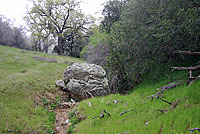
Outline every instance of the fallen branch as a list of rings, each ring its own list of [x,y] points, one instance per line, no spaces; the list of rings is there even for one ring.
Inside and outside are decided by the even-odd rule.
[[[171,110],[175,109],[177,105],[181,100],[180,99],[172,102],[173,103],[171,103],[167,101],[162,99],[162,101],[167,103],[170,104],[170,108]]]
[[[105,112],[110,118],[111,114],[105,110],[103,110],[104,114]]]
[[[120,116],[131,111],[135,111],[137,110],[130,109],[128,110],[121,113],[120,112]]]
[[[187,129],[192,132],[190,134],[194,133],[193,132],[193,131],[198,130],[200,133],[200,128],[195,128],[191,129]]]
[[[166,109],[158,109],[155,111],[158,111],[164,114],[164,112],[168,112],[168,110]]]
[[[200,69],[200,65],[196,65],[198,66],[190,67],[171,67],[172,69],[181,70],[185,70],[189,71],[192,70],[196,70]]]
[[[161,94],[167,90],[173,88],[177,87],[176,86],[182,85],[186,82],[184,81],[185,82],[173,83],[169,84],[166,86],[158,88],[162,90],[159,91],[155,94],[148,96],[147,99],[150,98],[152,98],[152,100],[155,98],[159,98],[160,94]]]
[[[114,100],[109,102],[106,104],[109,105],[112,103],[117,104],[120,102],[118,100]]]
[[[182,54],[195,55],[200,55],[200,52],[196,52],[186,51],[176,50],[178,51],[174,51],[173,53]]]
[[[180,99],[172,102],[173,103],[171,103],[167,101],[162,99],[162,101],[167,103],[170,104],[170,108],[171,110],[175,109],[177,105],[181,100]],[[168,109],[159,109],[155,110],[158,111],[164,114],[166,112],[168,112]]]
[[[105,115],[103,114],[106,113],[110,118],[111,114],[104,109],[100,112],[100,116],[96,116],[91,119],[99,118],[102,119],[100,118],[104,118]]]
[[[188,81],[187,79],[187,87],[191,85],[192,83],[197,81],[200,80],[200,76],[196,77],[194,77],[189,79]]]
[[[167,103],[171,105],[173,104],[167,101],[162,99],[162,101]]]
[[[180,100],[173,101],[170,106],[171,111],[172,110],[175,109],[177,105],[181,100],[179,99]]]

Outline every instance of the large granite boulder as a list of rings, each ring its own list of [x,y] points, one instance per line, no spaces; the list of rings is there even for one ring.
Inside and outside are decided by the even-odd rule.
[[[108,80],[106,77],[106,72],[101,66],[93,64],[83,63],[74,63],[66,69],[64,73],[64,80],[65,86],[61,85],[64,89],[66,86],[66,90],[76,97],[76,99],[80,100],[89,98],[91,97],[104,96],[110,93],[108,82]]]

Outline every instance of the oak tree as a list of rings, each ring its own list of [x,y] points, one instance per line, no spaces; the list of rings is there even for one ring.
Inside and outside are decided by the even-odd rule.
[[[30,10],[27,10],[27,15],[25,18],[28,24],[31,31],[37,36],[43,38],[41,39],[46,38],[50,35],[53,35],[53,37],[57,38],[57,44],[58,55],[62,55],[66,49],[65,45],[70,44],[69,42],[73,42],[73,37],[76,36],[79,31],[84,31],[86,30],[85,26],[91,23],[92,19],[88,16],[84,15],[81,11],[79,6],[81,1],[77,0],[32,0],[33,6]],[[71,49],[68,45],[67,48]]]

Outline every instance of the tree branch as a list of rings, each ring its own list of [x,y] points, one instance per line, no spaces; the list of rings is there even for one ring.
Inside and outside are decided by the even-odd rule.
[[[157,92],[157,93],[147,97],[148,98],[152,98],[153,101],[154,98],[158,98],[160,94],[164,92],[169,89],[174,88],[177,86],[182,85],[186,82],[184,80],[183,82],[175,83],[176,82],[171,83],[166,86],[162,87],[161,88],[160,86],[161,90]]]
[[[192,132],[190,134],[194,133],[193,132],[193,131],[198,130],[200,133],[200,128],[195,128],[191,129],[187,129]]]
[[[70,9],[68,9],[67,13],[67,17],[63,17],[65,18],[64,21],[63,25],[61,29],[62,33],[64,31],[66,23],[69,17],[70,13]]]
[[[181,70],[188,70],[186,71],[192,70],[196,70],[200,69],[200,65],[196,65],[198,66],[190,67],[171,67],[172,69]]]
[[[168,103],[170,105],[171,105],[173,104],[167,101],[162,99],[162,101]]]
[[[100,116],[96,116],[91,119],[99,118],[102,119],[100,118],[104,118],[105,115],[103,114],[106,113],[110,118],[111,116],[111,114],[104,109],[102,110],[101,111]]]
[[[131,111],[135,111],[137,110],[130,109],[128,110],[121,113],[120,112],[120,116]]]
[[[182,54],[195,55],[200,55],[200,52],[196,52],[186,51],[176,50],[178,51],[174,51],[173,53]]]

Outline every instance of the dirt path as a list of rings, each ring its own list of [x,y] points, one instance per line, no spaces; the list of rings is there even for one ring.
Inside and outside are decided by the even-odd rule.
[[[67,134],[67,127],[69,127],[70,123],[69,125],[68,112],[71,110],[69,109],[62,108],[62,109],[57,108],[57,109],[54,110],[54,111],[56,115],[56,119],[55,123],[56,129],[56,134]]]
[[[68,102],[66,101],[69,101],[68,95],[65,92],[58,90],[54,93],[47,91],[43,94],[36,96],[35,100],[35,104],[38,105],[45,107],[42,101],[41,102],[41,98],[43,98],[48,102],[49,102],[47,106],[46,105],[46,109],[51,109],[51,108],[50,104],[56,102],[57,95],[59,96],[60,100],[59,104],[58,105],[54,110],[49,110],[52,111],[55,113],[55,131],[56,134],[67,134],[67,129],[70,125],[68,117],[68,112],[69,114],[70,110],[76,107],[76,103]]]

